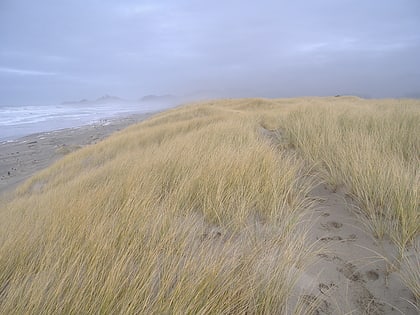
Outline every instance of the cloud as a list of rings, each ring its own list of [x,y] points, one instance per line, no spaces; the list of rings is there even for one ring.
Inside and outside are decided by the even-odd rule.
[[[375,53],[375,52],[384,53],[402,51],[409,48],[413,45],[413,41],[404,39],[396,40],[380,40],[366,39],[346,38],[341,39],[337,39],[326,41],[312,42],[296,45],[295,50],[299,53],[305,54],[328,53],[356,52]]]
[[[330,0],[308,1],[216,1],[208,2],[185,0],[174,1],[162,0],[75,0],[63,3],[52,0],[0,0],[7,9],[0,11],[0,84],[2,100],[16,103],[30,101],[35,98],[60,100],[60,93],[74,99],[109,93],[135,99],[143,94],[181,94],[204,90],[243,91],[243,95],[265,95],[270,96],[335,93],[340,85],[350,91],[362,90],[371,95],[400,95],[408,91],[417,91],[420,84],[419,56],[420,52],[419,20],[420,0],[405,0],[401,2],[374,0],[370,1],[356,0],[336,1]],[[37,92],[30,95],[24,92],[35,87]]]
[[[40,71],[25,69],[21,69],[5,67],[0,67],[0,73],[4,73],[8,74],[24,76],[53,76],[58,74],[53,72]]]
[[[115,10],[120,16],[125,17],[134,17],[144,15],[153,14],[162,9],[162,6],[157,4],[148,3],[144,3],[142,4],[125,4],[118,6]]]
[[[75,60],[67,56],[61,55],[46,54],[42,54],[38,53],[25,51],[9,50],[0,51],[0,56],[6,60],[16,60],[20,61],[25,60],[31,60],[35,62],[60,63],[67,63]]]

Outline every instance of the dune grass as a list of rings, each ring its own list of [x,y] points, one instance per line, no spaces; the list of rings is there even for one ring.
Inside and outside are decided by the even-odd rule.
[[[19,188],[15,199],[2,207],[0,214],[0,314],[25,313],[61,313],[80,314],[97,313],[186,314],[227,314],[250,313],[281,314],[294,312],[296,305],[290,302],[294,283],[309,254],[302,236],[295,233],[300,217],[310,204],[305,195],[310,186],[299,180],[303,175],[300,163],[292,157],[283,155],[258,135],[258,118],[249,111],[211,105],[201,105],[172,110],[122,132],[96,145],[75,152],[32,178]]]
[[[360,207],[377,236],[389,235],[402,248],[419,235],[418,187],[419,181],[419,104],[411,101],[401,104],[390,101],[371,102],[346,98],[304,98],[279,100],[225,100],[186,106],[168,111],[116,134],[104,141],[69,154],[19,187],[15,196],[0,207],[0,314],[63,314],[118,313],[135,314],[305,314],[309,311],[300,303],[294,284],[314,253],[305,241],[302,218],[312,203],[306,196],[312,185],[306,170],[317,169],[333,186],[345,185],[360,203]],[[267,137],[277,130],[283,140]],[[411,268],[406,268],[404,275],[412,280]]]
[[[343,184],[360,204],[360,209],[366,216],[372,231],[378,238],[389,237],[403,250],[420,233],[420,120],[420,103],[415,101],[370,101],[353,98],[346,98],[342,101],[336,101],[330,104],[311,105],[293,112],[286,117],[282,125],[290,142],[298,148],[310,162],[323,172],[324,177],[334,188]]]
[[[418,243],[420,238],[420,100],[364,100],[353,97],[335,98],[325,99],[320,102],[313,101],[289,113],[280,124],[279,137],[285,137],[280,133],[285,133],[290,145],[297,148],[313,168],[317,169],[328,183],[336,188],[343,187],[359,205],[357,211],[363,223],[379,239],[390,238],[398,249],[398,257],[385,257],[398,272],[420,304],[419,286],[420,274],[420,248]]]

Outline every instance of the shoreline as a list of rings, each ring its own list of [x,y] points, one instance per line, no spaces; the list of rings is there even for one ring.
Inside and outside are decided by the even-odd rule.
[[[20,184],[37,172],[47,167],[65,155],[76,150],[88,145],[94,144],[106,138],[112,134],[129,126],[142,121],[159,112],[160,111],[155,111],[146,113],[136,114],[114,118],[102,119],[98,122],[78,127],[62,129],[32,134],[13,140],[0,143],[0,198],[6,193],[11,192]]]

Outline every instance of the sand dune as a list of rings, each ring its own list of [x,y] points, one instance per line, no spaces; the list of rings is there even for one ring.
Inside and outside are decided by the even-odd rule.
[[[3,146],[1,152],[3,202],[0,208],[0,313],[57,313],[226,314],[419,314],[419,266],[418,149],[420,145],[420,102],[412,100],[365,100],[353,97],[266,100],[254,99],[210,101],[169,110],[104,139],[106,135],[144,117],[84,128],[34,136]],[[54,161],[54,163],[22,183],[23,179]]]

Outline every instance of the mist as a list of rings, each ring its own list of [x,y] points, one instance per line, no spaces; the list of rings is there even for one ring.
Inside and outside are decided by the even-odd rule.
[[[330,0],[310,1],[210,1],[122,1],[76,0],[67,2],[48,0],[2,0],[0,6],[0,105],[55,103],[67,100],[92,99],[108,94],[134,100],[150,94],[161,95],[168,94],[187,97],[288,97],[292,96],[349,94],[367,97],[420,97],[420,2],[416,0],[390,1],[334,1]]]

